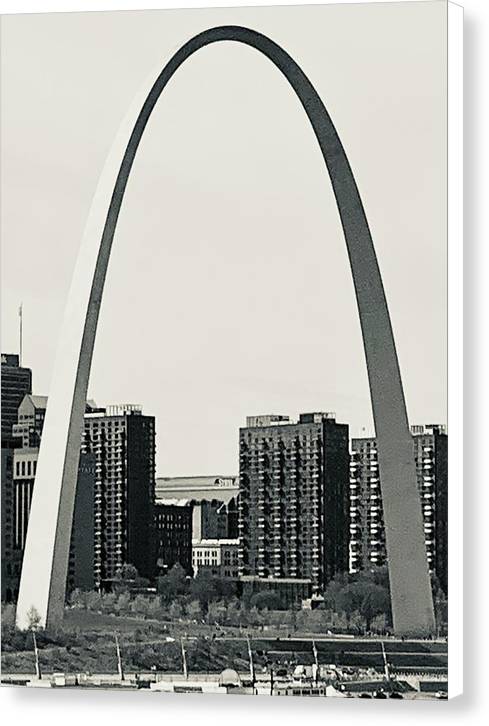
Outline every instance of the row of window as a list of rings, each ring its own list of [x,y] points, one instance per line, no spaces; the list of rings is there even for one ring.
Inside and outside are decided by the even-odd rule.
[[[30,477],[34,477],[36,473],[37,467],[37,460],[24,460],[16,460],[15,473],[16,477],[23,477],[25,476]]]

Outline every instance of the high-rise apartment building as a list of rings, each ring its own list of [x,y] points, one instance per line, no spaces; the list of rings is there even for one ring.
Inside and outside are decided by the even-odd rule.
[[[26,394],[32,392],[32,371],[28,368],[21,367],[19,361],[19,356],[15,354],[1,354],[1,398],[2,440],[9,439],[12,437],[12,428],[17,422],[17,414],[20,403]]]
[[[141,577],[152,578],[155,572],[154,511],[155,471],[155,417],[143,415],[140,406],[120,405],[86,414],[82,452],[95,454],[95,583],[100,586],[114,578],[122,565],[133,564]]]
[[[300,414],[298,422],[292,422],[285,416],[256,416],[247,418],[247,426],[240,429],[240,487],[239,510],[240,576],[254,575],[264,578],[294,578],[310,580],[315,590],[321,590],[334,575],[348,569],[349,497],[349,455],[348,426],[337,423],[333,414],[321,413]]]
[[[447,592],[447,555],[448,539],[447,535],[448,451],[447,446],[448,438],[443,425],[412,426],[413,442],[418,486],[422,508],[427,556],[429,569],[436,574],[442,588]],[[350,571],[354,573],[372,566],[385,564],[387,559],[376,438],[352,439],[350,471]]]

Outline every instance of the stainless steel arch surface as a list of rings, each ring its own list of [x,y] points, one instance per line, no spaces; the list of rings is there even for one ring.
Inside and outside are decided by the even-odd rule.
[[[60,621],[63,615],[70,536],[85,404],[99,312],[112,243],[127,182],[139,144],[152,111],[166,85],[184,61],[201,48],[215,42],[228,41],[242,43],[262,53],[282,72],[300,100],[315,134],[328,171],[342,224],[355,288],[364,346],[377,440],[394,624],[397,633],[423,635],[434,631],[434,618],[420,502],[417,487],[413,443],[409,429],[398,361],[384,289],[366,216],[349,162],[333,123],[317,92],[297,63],[276,42],[253,30],[238,26],[222,26],[206,30],[189,40],[176,52],[156,78],[144,86],[121,127],[98,185],[83,238],[66,309],[53,375],[31,509],[17,608],[17,625],[22,628],[28,628],[34,607],[43,626],[50,626]]]

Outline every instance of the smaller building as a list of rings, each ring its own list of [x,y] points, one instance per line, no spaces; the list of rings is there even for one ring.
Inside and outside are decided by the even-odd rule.
[[[169,499],[155,501],[155,518],[156,552],[157,571],[160,576],[164,575],[176,564],[180,564],[188,575],[192,575],[192,517],[193,505],[190,500],[182,499]]]
[[[195,576],[200,571],[204,570],[214,576],[225,578],[237,578],[239,573],[239,540],[237,539],[210,539],[194,540],[192,543],[192,563]]]
[[[20,439],[22,448],[38,448],[40,445],[41,437],[46,413],[47,401],[47,396],[35,395],[29,393],[24,396],[18,410],[17,422],[13,427],[13,437]]]

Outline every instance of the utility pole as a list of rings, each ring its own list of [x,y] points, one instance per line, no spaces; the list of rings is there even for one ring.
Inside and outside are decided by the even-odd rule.
[[[387,682],[390,682],[391,678],[388,660],[387,659],[384,643],[385,642],[381,641],[381,645],[384,664],[384,671]]]
[[[319,669],[318,652],[316,647],[315,640],[312,640],[312,646],[314,659],[315,671],[315,682],[317,685],[319,678]]]
[[[118,673],[121,680],[121,681],[124,680],[124,675],[123,671],[121,654],[118,636],[117,632],[114,633],[115,638],[116,650],[117,655]]]
[[[183,672],[185,679],[188,679],[188,671],[186,655],[183,638],[181,638],[181,648],[182,658]]]
[[[249,635],[246,636],[248,650],[249,662],[250,676],[252,684],[253,691],[254,691],[255,685],[255,671],[251,646]]]
[[[36,676],[39,681],[42,677],[41,671],[40,667],[39,654],[35,632],[36,631],[32,630],[32,634],[34,650],[35,660],[35,666]]]

